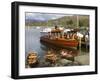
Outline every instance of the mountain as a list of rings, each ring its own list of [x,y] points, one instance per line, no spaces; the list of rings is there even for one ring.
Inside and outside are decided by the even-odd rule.
[[[25,25],[28,26],[26,25],[31,26],[50,26],[59,25],[65,27],[77,27],[77,16],[73,15],[75,16],[64,16],[60,18],[47,20],[41,20],[37,19],[39,20],[31,19],[24,21],[26,22]],[[79,23],[78,23],[80,27],[84,26],[85,27],[89,27],[89,16],[85,16],[84,14],[84,16],[80,15],[78,17]]]

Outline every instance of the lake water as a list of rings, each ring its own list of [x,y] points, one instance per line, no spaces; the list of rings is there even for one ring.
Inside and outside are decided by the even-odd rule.
[[[33,27],[34,28],[26,28],[25,33],[25,53],[27,57],[28,52],[33,51],[37,53],[39,57],[41,57],[42,59],[42,57],[45,52],[45,50],[43,50],[43,46],[40,42],[40,38],[41,36],[40,31],[43,29],[37,29]]]
[[[58,50],[59,52],[60,48],[52,46],[50,46],[40,43],[40,39],[41,35],[40,31],[44,30],[42,29],[44,28],[29,27],[26,27],[25,30],[25,57],[27,58],[28,53],[31,51],[33,51],[37,53],[40,60],[43,60],[45,53],[49,50],[47,49],[52,49],[57,52]],[[66,49],[74,51],[76,54],[77,52],[79,56],[82,55],[88,54],[90,53],[86,50],[88,49],[82,48],[81,49],[81,50],[66,48]]]

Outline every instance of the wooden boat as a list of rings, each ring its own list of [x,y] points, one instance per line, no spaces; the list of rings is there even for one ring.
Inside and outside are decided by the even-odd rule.
[[[45,56],[45,60],[51,63],[56,63],[57,59],[57,55],[54,53],[49,51]]]
[[[64,58],[72,58],[78,55],[77,49],[76,51],[74,50],[70,50],[62,49],[60,52],[61,57]]]
[[[48,38],[50,37],[43,36],[41,38],[40,36],[40,41],[43,42],[51,44],[62,47],[77,47],[78,45],[78,41],[77,40],[69,39],[68,40],[59,38],[53,39]]]
[[[29,54],[28,52],[27,61],[27,62],[30,68],[34,67],[38,65],[38,58],[36,53],[32,52],[30,52]]]
[[[48,32],[48,35],[45,35],[40,37],[40,41],[43,42],[54,45],[62,47],[77,47],[78,45],[78,40],[71,38],[73,39],[68,38],[70,39],[65,39],[64,36],[63,34],[62,36],[63,30],[60,30],[59,27],[58,29],[56,25],[55,29],[54,29],[50,32]]]

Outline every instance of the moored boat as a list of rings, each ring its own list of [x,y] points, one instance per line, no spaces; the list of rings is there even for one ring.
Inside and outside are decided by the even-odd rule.
[[[56,28],[50,31],[52,32],[48,32],[48,35],[45,35],[40,37],[40,41],[43,42],[57,46],[64,47],[77,47],[78,45],[78,40],[75,39],[75,35],[73,34],[72,34],[68,36],[69,35],[64,35],[63,30],[61,30],[56,26],[54,27]]]
[[[57,59],[57,55],[53,52],[48,51],[46,55],[45,56],[45,60],[51,63],[56,63]]]
[[[30,68],[35,67],[38,65],[38,58],[37,53],[33,52],[29,52],[27,58],[27,63]]]
[[[42,36],[40,39],[41,42],[43,42],[51,44],[62,47],[77,47],[78,45],[78,41],[77,40],[69,39],[68,40],[64,39],[59,39],[61,38],[55,39],[51,39],[48,37]]]

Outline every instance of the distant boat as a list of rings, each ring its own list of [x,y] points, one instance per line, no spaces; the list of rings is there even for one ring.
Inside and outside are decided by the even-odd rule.
[[[40,32],[42,33],[51,32],[51,28],[46,28],[41,31]]]
[[[40,27],[36,27],[36,29],[40,29]]]

